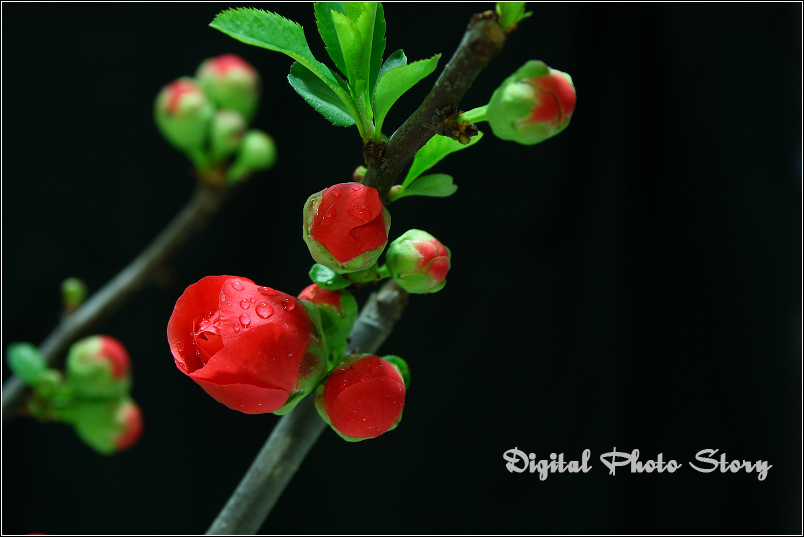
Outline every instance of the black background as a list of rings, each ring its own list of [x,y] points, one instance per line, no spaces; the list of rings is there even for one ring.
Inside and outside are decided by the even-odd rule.
[[[448,157],[433,170],[454,175],[459,191],[449,199],[411,198],[392,204],[392,239],[411,227],[428,230],[451,248],[454,262],[444,291],[414,298],[383,350],[407,358],[413,377],[403,420],[395,432],[353,445],[326,429],[262,529],[266,533],[801,533],[801,4],[529,4],[533,13],[464,98],[464,109],[484,105],[501,80],[531,58],[572,74],[579,100],[570,128],[555,138],[531,148],[497,140],[490,133],[471,150]],[[238,414],[215,402],[176,369],[164,334],[173,305],[186,286],[209,274],[234,274],[295,294],[308,284],[309,254],[300,236],[301,208],[308,195],[349,178],[361,159],[358,130],[333,127],[295,94],[285,79],[292,60],[277,53],[246,46],[207,26],[225,4],[3,4],[3,349],[11,341],[41,342],[59,320],[59,281],[82,276],[95,291],[135,257],[185,203],[194,188],[187,161],[163,140],[152,123],[152,101],[161,87],[215,54],[235,52],[254,64],[264,79],[264,98],[255,125],[276,137],[278,166],[248,183],[174,259],[168,271],[97,329],[121,339],[133,356],[134,396],[145,412],[145,435],[131,451],[104,458],[81,444],[70,427],[17,419],[3,426],[3,533],[199,533],[207,529],[279,418]],[[443,52],[442,67],[457,46],[470,15],[494,4],[386,4],[387,54],[402,47],[411,61]],[[592,470],[586,474],[509,474],[502,453],[515,447],[546,459],[552,451],[574,461],[590,448]],[[598,456],[615,448],[683,464],[674,474],[632,474],[624,467],[611,477]],[[764,482],[754,473],[698,473],[688,465],[707,447],[738,460],[764,460],[773,465]],[[302,24],[317,59],[330,63],[316,34],[312,4],[260,4]],[[385,125],[389,133],[419,104],[436,75],[396,103]]]

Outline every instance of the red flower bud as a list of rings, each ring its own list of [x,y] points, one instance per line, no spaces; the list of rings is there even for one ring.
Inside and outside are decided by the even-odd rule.
[[[224,54],[206,60],[199,65],[196,76],[199,82],[216,103],[218,107],[238,111],[248,122],[252,119],[258,106],[260,85],[260,77],[254,68],[242,58],[233,54]]]
[[[69,351],[66,364],[66,380],[78,397],[93,399],[112,398],[127,394],[131,381],[129,368],[130,362],[128,353],[123,345],[116,339],[109,336],[102,335],[88,337],[81,340],[72,345]]]
[[[319,263],[341,274],[369,269],[378,259],[385,247],[390,227],[390,214],[383,204],[376,189],[356,183],[342,183],[330,187],[308,198],[304,211],[304,237],[313,258]]]
[[[161,89],[155,101],[155,120],[164,137],[177,148],[186,152],[198,151],[202,148],[207,134],[208,125],[213,116],[215,110],[212,103],[196,81],[188,77],[183,77],[175,80]]]
[[[249,279],[230,276],[209,276],[188,287],[178,300],[168,324],[168,340],[177,367],[195,381],[211,396],[228,407],[249,414],[276,412],[282,414],[289,411],[317,385],[327,371],[327,354],[325,338],[320,327],[320,318],[314,306],[271,288],[258,286]]]
[[[390,244],[386,257],[386,265],[396,283],[409,292],[420,294],[437,292],[445,286],[446,282],[445,278],[450,268],[451,256],[450,250],[430,234],[420,230],[413,229],[408,231]]]
[[[357,441],[376,437],[396,427],[400,421],[405,400],[406,388],[401,374],[390,362],[373,355],[351,354],[334,368],[324,384],[317,388],[315,402],[317,410],[324,420],[343,438],[350,441]]]
[[[74,410],[74,425],[76,432],[90,447],[103,454],[109,454],[130,448],[137,442],[143,432],[143,425],[142,412],[136,403],[127,397],[105,401],[87,400],[79,401]]]
[[[533,145],[557,134],[567,127],[576,106],[576,94],[571,77],[567,74],[551,68],[539,61],[529,61],[508,78],[503,83],[493,94],[486,111],[486,116],[492,130],[497,137],[527,145]]]

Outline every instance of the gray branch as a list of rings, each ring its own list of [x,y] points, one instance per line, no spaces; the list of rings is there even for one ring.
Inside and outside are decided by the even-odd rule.
[[[63,319],[38,348],[49,364],[65,353],[70,344],[87,333],[109,314],[122,305],[137,291],[144,286],[173,252],[200,228],[219,208],[224,196],[221,192],[199,182],[194,195],[180,212],[146,249],[102,288],[93,295],[78,309]],[[3,423],[17,412],[23,402],[27,387],[18,377],[12,375],[2,386],[2,419]]]
[[[314,394],[310,394],[292,411],[280,419],[268,439],[236,489],[206,533],[210,535],[227,535],[256,534],[321,433],[327,426],[313,405]],[[371,295],[357,320],[350,337],[350,352],[374,354],[392,331],[407,302],[407,293],[390,280],[377,292]]]

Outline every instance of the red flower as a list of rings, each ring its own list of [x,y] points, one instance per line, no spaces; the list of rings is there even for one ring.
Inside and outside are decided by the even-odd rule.
[[[304,214],[304,238],[313,257],[317,262],[341,274],[368,269],[376,262],[386,245],[390,226],[390,214],[383,204],[376,189],[356,183],[342,183],[330,187],[310,197],[305,205]]]
[[[389,362],[376,356],[354,354],[349,356],[334,369],[324,384],[318,388],[315,402],[320,415],[346,440],[355,441],[376,437],[396,427],[401,419],[406,393],[404,381],[398,370]]]
[[[268,287],[262,287],[245,278],[229,276],[209,276],[188,287],[177,302],[168,324],[168,340],[177,367],[195,381],[212,397],[232,409],[251,414],[274,412],[287,413],[305,395],[310,392],[326,373],[327,356],[326,345],[314,307],[308,312],[307,306],[296,298]]]

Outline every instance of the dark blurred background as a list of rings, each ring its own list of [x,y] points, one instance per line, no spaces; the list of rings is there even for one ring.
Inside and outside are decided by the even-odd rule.
[[[801,193],[802,6],[798,3],[531,4],[533,12],[464,98],[464,109],[484,105],[499,82],[531,58],[572,74],[579,102],[570,127],[556,138],[530,148],[486,136],[474,149],[448,157],[432,171],[453,174],[460,190],[450,199],[408,198],[392,205],[392,239],[412,227],[428,230],[451,248],[454,264],[443,292],[414,298],[383,350],[407,358],[414,376],[400,427],[374,440],[351,445],[326,429],[262,529],[266,533],[801,533]],[[2,531],[6,533],[203,533],[231,493],[279,418],[241,415],[214,401],[175,367],[165,336],[173,305],[186,286],[209,274],[234,274],[295,294],[305,286],[312,261],[299,233],[302,206],[308,195],[348,178],[362,159],[358,130],[333,127],[295,94],[286,79],[292,60],[282,55],[242,44],[207,26],[218,12],[235,4],[73,4],[3,3],[2,342],[41,342],[60,319],[59,283],[68,276],[81,277],[96,291],[139,253],[185,203],[194,189],[189,163],[163,140],[152,122],[153,99],[164,84],[193,71],[207,57],[231,51],[248,59],[262,74],[265,95],[254,125],[274,135],[280,156],[275,170],[253,178],[180,252],[159,279],[96,329],[120,339],[133,356],[134,396],[144,411],[146,433],[132,450],[104,458],[83,445],[68,426],[18,418],[2,427]],[[494,3],[388,3],[386,55],[402,47],[411,61],[442,52],[447,63],[472,13],[493,8]],[[515,447],[543,459],[556,452],[573,461],[590,448],[592,470],[585,474],[534,475],[507,472],[503,453]],[[753,473],[698,473],[688,465],[707,447],[738,460],[767,461],[773,466],[763,482]],[[674,474],[608,472],[598,457],[615,449],[683,464]],[[332,65],[316,33],[312,4],[258,4],[302,24],[316,58]],[[395,104],[385,125],[389,134],[416,108],[437,75],[433,75]]]

